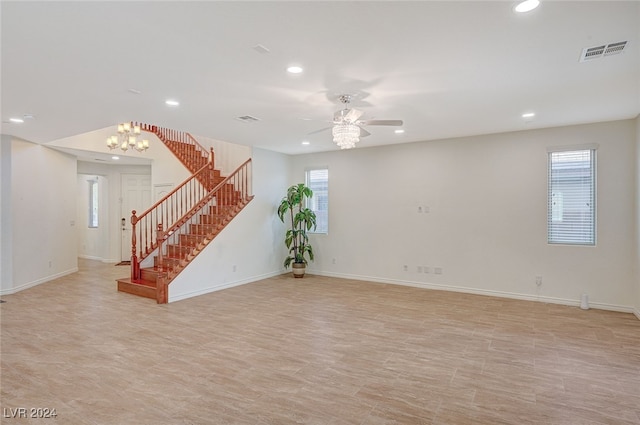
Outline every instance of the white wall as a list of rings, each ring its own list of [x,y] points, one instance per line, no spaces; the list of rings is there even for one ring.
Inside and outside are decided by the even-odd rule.
[[[214,167],[219,170],[220,170],[223,176],[228,176],[250,157],[252,151],[250,147],[218,140],[202,136],[193,135],[200,145],[207,149],[214,148]]]
[[[0,141],[0,294],[11,292],[13,288],[13,241],[11,199],[11,150],[12,140],[11,136],[2,134]]]
[[[145,136],[150,140],[151,148],[145,154],[149,152],[152,159],[151,176],[152,186],[163,185],[169,185],[171,190],[176,187],[191,176],[192,174],[160,140],[155,135],[145,132]]]
[[[358,149],[299,156],[294,159],[294,180],[303,181],[305,167],[325,165],[329,167],[329,234],[311,236],[317,260],[309,265],[308,272],[336,276],[563,303],[577,305],[582,293],[588,293],[593,307],[630,311],[637,295],[635,275],[634,209],[636,122],[629,120],[615,122],[371,148],[366,148],[366,138]],[[546,237],[547,187],[547,147],[578,144],[598,143],[597,163],[597,245],[593,247],[547,245]],[[542,276],[543,282],[539,289],[535,283],[535,276]],[[433,274],[436,267],[442,269],[442,274]]]
[[[3,211],[10,207],[12,220],[12,281],[9,287],[2,287],[3,293],[10,293],[77,271],[76,192],[76,162],[75,158],[40,145],[14,139],[11,144],[11,174],[10,178],[11,192],[10,205],[2,205]]]
[[[190,264],[169,286],[169,298],[170,302],[269,277],[283,272],[282,262],[286,254],[286,249],[283,242],[284,226],[277,217],[276,208],[290,182],[290,157],[279,153],[254,148],[252,157],[253,169],[253,188],[255,197],[245,208]]]
[[[640,115],[635,119],[636,139],[636,150],[635,154],[636,162],[635,174],[636,178],[636,184],[634,200],[635,210],[636,216],[635,220],[636,256],[635,269],[634,267],[635,275],[636,292],[635,303],[635,314],[640,320],[640,209],[639,205],[640,199]]]

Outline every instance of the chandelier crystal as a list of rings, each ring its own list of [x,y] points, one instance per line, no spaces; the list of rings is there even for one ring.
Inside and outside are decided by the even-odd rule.
[[[141,127],[138,125],[132,125],[132,123],[123,123],[118,125],[117,130],[118,134],[111,136],[107,139],[107,145],[110,150],[118,148],[125,152],[130,149],[133,149],[139,152],[146,151],[149,147],[149,140],[137,140],[137,138],[141,133]]]
[[[344,123],[336,124],[333,128],[332,132],[333,136],[333,141],[342,149],[349,149],[354,148],[359,141],[360,133],[360,127],[354,124],[347,122]]]

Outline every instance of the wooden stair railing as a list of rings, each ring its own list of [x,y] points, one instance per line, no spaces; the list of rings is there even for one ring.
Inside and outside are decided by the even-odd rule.
[[[214,182],[214,178],[205,176],[207,172],[212,174],[213,166],[211,161],[190,178],[160,201],[138,217],[133,210],[132,221],[133,228],[132,243],[131,279],[118,279],[118,290],[156,299],[158,303],[168,303],[168,285],[253,198],[251,184],[251,159],[248,159],[230,175],[215,185],[209,192],[200,181]],[[153,267],[141,268],[141,260],[156,252]],[[174,222],[173,217],[178,216],[171,210],[184,211]],[[164,223],[173,222],[168,228]]]
[[[133,210],[131,220],[132,228],[131,279],[140,279],[139,264],[157,248],[157,233],[158,225],[172,226],[176,223],[206,197],[208,190],[201,182],[201,180],[209,180],[213,171],[213,164],[208,163],[145,211],[138,215],[137,211]]]
[[[142,123],[132,123],[132,125],[139,125],[142,131],[150,132],[156,135],[172,152],[191,173],[194,173],[209,162],[214,163],[214,157],[213,149],[209,151],[198,143],[196,139],[189,133]]]

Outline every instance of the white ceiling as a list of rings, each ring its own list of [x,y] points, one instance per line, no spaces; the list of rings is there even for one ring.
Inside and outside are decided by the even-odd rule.
[[[208,137],[291,154],[334,150],[330,131],[307,135],[324,127],[340,107],[336,96],[345,93],[356,95],[353,106],[364,111],[364,119],[403,119],[405,134],[394,135],[394,127],[367,127],[372,135],[361,140],[359,147],[429,140],[631,118],[640,114],[640,1],[543,1],[539,8],[528,14],[514,14],[514,1],[431,2],[370,1],[310,2],[301,1],[151,2],[17,2],[1,1],[2,132],[42,144],[131,120],[155,124]],[[623,54],[580,63],[581,49],[625,40],[629,42]],[[290,75],[284,70],[293,63],[305,67],[301,75]],[[235,119],[248,114],[261,120],[248,125]],[[7,123],[10,117],[35,116],[21,124]],[[163,102],[169,98],[180,100],[180,107],[168,107]],[[535,111],[535,119],[523,120],[521,113]],[[259,44],[270,50],[262,54],[253,48]]]

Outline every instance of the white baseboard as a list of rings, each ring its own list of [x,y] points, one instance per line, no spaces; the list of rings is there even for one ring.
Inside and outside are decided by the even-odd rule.
[[[446,291],[505,298],[556,304],[579,307],[580,305],[580,299],[569,299],[516,293],[501,291],[489,290],[440,284],[398,280],[366,276],[325,272],[308,270],[308,273],[330,277],[341,278],[381,283],[408,286],[436,290],[442,290]],[[635,314],[640,320],[640,312],[632,307],[619,305],[594,302],[589,303],[590,308]]]
[[[74,268],[61,272],[30,282],[8,289],[0,290],[0,295],[8,295],[13,294],[18,292],[38,285],[76,272],[78,272],[78,268],[74,266]]]
[[[250,277],[235,281],[210,286],[193,291],[172,295],[172,290],[171,283],[169,286],[169,296],[168,302],[170,303],[182,300],[209,293],[231,288],[276,276],[282,274],[281,270],[276,272],[273,272]]]
[[[107,259],[100,257],[84,255],[78,255],[78,258],[99,261],[103,263],[119,263],[120,261],[121,260],[111,259]]]

